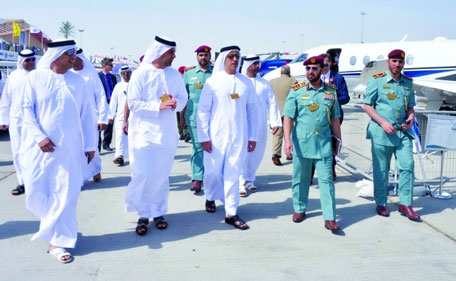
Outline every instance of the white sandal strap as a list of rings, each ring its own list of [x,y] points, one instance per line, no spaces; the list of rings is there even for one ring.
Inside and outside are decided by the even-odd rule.
[[[70,262],[73,258],[73,256],[67,251],[63,248],[61,247],[57,247],[59,248],[55,248],[47,252],[53,256],[57,258],[56,259],[60,262],[65,263]],[[70,259],[66,260],[62,260],[62,256],[63,258],[65,256],[70,256]]]

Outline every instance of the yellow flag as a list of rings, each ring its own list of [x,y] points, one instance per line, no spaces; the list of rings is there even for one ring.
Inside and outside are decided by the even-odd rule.
[[[15,37],[19,37],[21,33],[21,29],[19,25],[15,22],[13,22],[13,36]]]

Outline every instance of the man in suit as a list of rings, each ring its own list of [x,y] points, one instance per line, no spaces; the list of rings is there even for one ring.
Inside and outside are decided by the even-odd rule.
[[[292,85],[296,83],[296,80],[290,74],[290,67],[287,65],[283,65],[281,68],[281,76],[277,78],[270,80],[270,83],[274,93],[275,98],[277,102],[283,122],[283,115],[284,105],[287,97],[290,91]],[[273,135],[272,156],[273,163],[278,166],[281,166],[282,164],[280,160],[281,156],[283,137],[283,130],[280,126],[275,135]],[[286,158],[290,161],[291,159]]]
[[[109,105],[112,94],[114,88],[117,83],[116,77],[111,73],[113,66],[113,58],[104,58],[101,63],[102,63],[102,70],[98,74],[100,78],[104,88],[106,94],[106,98]],[[107,126],[105,132],[104,130],[102,145],[103,143],[103,149],[111,151],[110,145],[112,138],[113,124],[111,121]],[[101,135],[99,139],[98,149],[101,150]]]

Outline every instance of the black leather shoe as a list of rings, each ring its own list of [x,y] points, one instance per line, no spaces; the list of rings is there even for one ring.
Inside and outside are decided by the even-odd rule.
[[[103,149],[107,151],[113,151],[113,149],[108,146],[103,146]]]

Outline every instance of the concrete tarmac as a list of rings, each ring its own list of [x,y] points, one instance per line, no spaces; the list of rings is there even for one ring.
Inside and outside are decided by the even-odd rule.
[[[250,230],[240,231],[223,222],[224,214],[223,205],[218,201],[216,214],[209,214],[204,209],[205,198],[203,193],[196,195],[189,191],[191,144],[180,142],[170,178],[169,212],[165,217],[170,224],[167,230],[157,230],[151,222],[147,235],[142,237],[135,234],[137,215],[124,210],[125,190],[130,178],[129,166],[119,167],[112,163],[114,153],[102,151],[103,170],[101,183],[88,182],[83,188],[78,203],[78,241],[75,249],[69,249],[76,259],[71,264],[60,264],[46,252],[48,245],[45,241],[31,242],[31,236],[39,229],[39,222],[25,207],[24,196],[11,196],[10,192],[17,184],[7,133],[0,133],[0,273],[0,280],[253,280],[456,280],[456,200],[439,200],[428,197],[415,197],[414,206],[424,221],[420,223],[411,221],[397,213],[397,197],[390,197],[389,208],[392,215],[388,218],[376,215],[375,202],[354,196],[358,190],[354,184],[362,178],[337,165],[338,178],[336,182],[337,218],[343,230],[336,236],[323,227],[324,221],[321,213],[318,187],[316,183],[311,187],[307,218],[300,224],[292,223],[291,180],[292,163],[284,159],[284,167],[274,166],[270,159],[270,136],[264,159],[258,171],[257,184],[258,192],[242,198],[238,214],[250,224]],[[449,185],[446,189],[455,196],[456,187]]]

